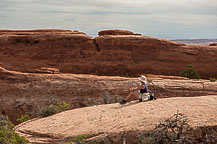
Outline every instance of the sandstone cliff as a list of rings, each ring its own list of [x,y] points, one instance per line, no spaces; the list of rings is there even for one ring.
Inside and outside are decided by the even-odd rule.
[[[0,112],[5,112],[14,123],[16,123],[16,119],[22,115],[28,112],[37,111],[41,108],[50,104],[53,104],[64,101],[71,104],[71,108],[76,108],[96,105],[108,103],[113,103],[121,101],[128,94],[123,92],[123,91],[133,87],[137,87],[138,79],[136,78],[115,77],[101,76],[88,75],[80,74],[41,74],[25,73],[10,71],[0,67]],[[158,98],[177,97],[189,97],[194,96],[213,95],[217,95],[217,82],[211,82],[207,80],[189,80],[184,78],[171,76],[162,76],[148,75],[149,80],[153,82],[148,84],[150,89]]]
[[[22,124],[17,126],[15,130],[21,135],[25,136],[30,142],[35,143],[58,143],[63,144],[72,141],[72,137],[84,134],[88,135],[89,140],[100,139],[105,139],[109,142],[113,144],[119,144],[123,143],[122,138],[126,138],[126,143],[134,144],[138,138],[136,137],[140,132],[145,131],[153,130],[156,125],[159,121],[164,120],[177,112],[177,110],[181,113],[185,114],[188,117],[190,126],[193,127],[207,126],[216,127],[217,125],[217,114],[215,110],[217,109],[216,100],[217,102],[217,96],[192,97],[184,98],[178,97],[180,98],[159,99],[155,101],[143,102],[144,103],[132,102],[125,105],[113,104],[103,105],[77,109],[64,112],[45,118],[35,119]]]
[[[27,30],[20,31],[0,30],[0,61],[6,69],[24,72],[31,72],[35,69],[39,69],[42,67],[47,67],[59,69],[63,73],[67,73],[107,75],[124,75],[135,76],[146,73],[152,74],[175,75],[179,75],[179,72],[185,70],[189,64],[193,64],[199,72],[203,78],[217,77],[217,70],[216,66],[217,56],[217,46],[187,46],[183,44],[178,44],[172,41],[154,38],[135,34],[129,31],[112,30],[99,32],[99,37],[94,38],[89,36],[82,32],[65,30]]]

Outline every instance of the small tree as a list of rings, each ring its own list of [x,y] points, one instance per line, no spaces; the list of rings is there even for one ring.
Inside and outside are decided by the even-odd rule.
[[[187,70],[185,71],[181,71],[179,74],[180,76],[189,78],[190,79],[200,79],[200,75],[199,74],[193,65],[189,65]]]

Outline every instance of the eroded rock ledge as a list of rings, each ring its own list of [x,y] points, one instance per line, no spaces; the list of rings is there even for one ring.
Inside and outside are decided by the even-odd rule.
[[[138,78],[132,78],[105,76],[100,76],[80,74],[34,74],[9,71],[5,69],[0,67],[0,112],[5,111],[6,113],[13,122],[16,123],[16,119],[22,115],[28,112],[37,111],[41,108],[48,105],[64,101],[71,104],[71,108],[75,108],[84,107],[108,103],[113,103],[121,101],[127,94],[123,91],[133,87],[137,87],[138,82]],[[189,80],[184,78],[171,76],[164,76],[148,75],[149,80],[153,80],[149,85],[150,91],[154,92],[158,98],[179,97],[189,97],[196,96],[213,95],[217,95],[217,82],[211,82],[208,80]]]

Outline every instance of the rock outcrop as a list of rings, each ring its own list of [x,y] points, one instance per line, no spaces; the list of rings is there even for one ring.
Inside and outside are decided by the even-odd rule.
[[[54,68],[50,68],[42,67],[43,68],[30,70],[27,72],[32,73],[41,73],[54,74],[59,74],[60,73],[59,69]]]
[[[114,103],[120,102],[128,94],[123,91],[132,88],[136,88],[138,83],[138,79],[136,78],[115,77],[87,75],[83,74],[43,74],[25,73],[10,71],[0,67],[0,113],[4,111],[14,123],[16,123],[16,119],[22,115],[30,112],[39,111],[42,107],[57,103],[64,101],[71,104],[71,108],[77,108],[90,106],[103,104]],[[189,80],[185,78],[170,76],[162,76],[148,75],[149,82],[149,87],[150,91],[154,92],[158,98],[177,97],[189,97],[194,96],[213,95],[217,95],[217,83],[206,80]]]
[[[72,142],[73,137],[85,134],[88,136],[88,140],[100,140],[100,139],[113,144],[122,144],[125,137],[126,143],[134,144],[138,140],[138,136],[141,132],[153,130],[157,124],[161,121],[166,119],[179,111],[179,113],[185,114],[189,121],[190,126],[194,128],[208,126],[217,128],[217,114],[215,110],[217,109],[216,100],[217,102],[217,96],[211,96],[196,97],[180,98],[182,97],[177,98],[159,99],[155,101],[143,102],[144,103],[132,102],[125,105],[114,104],[95,106],[67,111],[46,118],[34,119],[22,124],[17,126],[15,129],[19,134],[26,137],[30,142],[35,143],[63,143]]]
[[[210,46],[217,46],[217,43],[212,43],[210,44],[208,45]]]
[[[99,37],[100,36],[109,35],[135,35],[133,32],[125,30],[106,30],[98,32]]]
[[[20,31],[0,30],[0,61],[6,69],[10,70],[26,72],[43,67],[54,68],[58,69],[63,73],[91,74],[102,75],[116,75],[121,76],[125,75],[132,76],[136,76],[139,74],[146,74],[179,75],[179,72],[185,70],[189,64],[193,64],[203,78],[217,77],[217,70],[216,66],[217,56],[217,46],[187,46],[184,44],[179,44],[171,41],[135,34],[129,31],[111,30],[103,31],[99,32],[100,36],[95,38],[89,36],[82,32],[65,30],[26,30]]]

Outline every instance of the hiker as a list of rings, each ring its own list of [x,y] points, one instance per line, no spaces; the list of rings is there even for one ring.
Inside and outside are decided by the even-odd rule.
[[[142,76],[137,79],[139,79],[141,83],[139,87],[134,89],[130,89],[130,90],[124,92],[130,92],[130,93],[125,99],[120,102],[120,104],[124,104],[131,100],[139,100],[140,102],[145,101],[149,99],[149,95],[147,83],[146,81],[147,79],[143,74]]]

